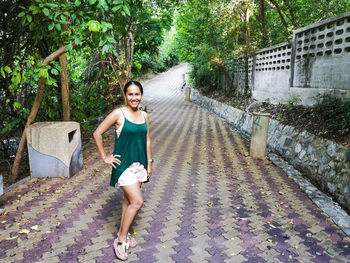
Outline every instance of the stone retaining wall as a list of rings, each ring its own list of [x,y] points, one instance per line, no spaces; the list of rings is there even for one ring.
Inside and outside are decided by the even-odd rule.
[[[323,191],[329,193],[338,202],[350,210],[350,148],[316,136],[306,131],[301,131],[291,126],[285,125],[276,120],[271,119],[270,122],[268,138],[268,149],[273,152],[281,156],[290,163],[298,170],[304,173],[308,179],[316,185]],[[219,116],[245,136],[249,138],[252,130],[252,115],[228,105],[206,97],[201,95],[198,90],[191,88],[191,101]]]

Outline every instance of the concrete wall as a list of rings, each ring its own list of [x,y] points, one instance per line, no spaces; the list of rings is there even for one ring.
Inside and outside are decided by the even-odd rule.
[[[286,100],[297,96],[301,99],[301,104],[306,105],[312,105],[316,103],[318,94],[328,94],[342,98],[350,98],[350,12],[298,29],[294,32],[292,41],[280,44],[254,52],[249,59],[249,85],[252,91],[253,97],[259,101],[263,101],[268,98],[272,103],[285,103]],[[245,85],[245,73],[243,59],[238,59],[234,71],[234,78],[232,86],[239,93]]]
[[[308,179],[320,188],[320,189],[334,197],[338,202],[350,210],[350,152],[349,147],[318,137],[305,131],[301,131],[291,126],[285,125],[276,120],[270,120],[268,136],[268,146],[269,150],[281,156],[295,167],[306,175]],[[228,105],[203,96],[196,89],[191,89],[191,101],[197,104],[211,112],[221,117],[237,130],[248,138],[250,138],[253,118],[251,114],[245,112]]]
[[[241,57],[242,58],[238,58],[235,62],[235,67],[234,67],[231,75],[229,76],[232,76],[232,82],[230,83],[226,83],[226,85],[230,85],[236,93],[238,95],[243,95],[244,93],[246,80],[245,59]],[[248,84],[250,89],[252,89],[253,85],[253,76],[252,74],[254,57],[250,56],[248,60]],[[220,88],[222,89],[222,85]],[[225,74],[227,73],[222,73]]]
[[[303,102],[310,105],[316,102],[312,97],[318,94],[330,93],[339,97],[350,97],[350,11],[343,14],[302,28],[295,31],[293,35],[294,59],[291,88],[291,94],[299,95],[307,94],[308,99]]]
[[[291,44],[286,42],[272,47],[257,51],[255,54],[254,83],[253,90],[253,97],[258,100],[262,101],[269,98],[271,103],[277,103],[289,99],[290,78],[291,72]]]

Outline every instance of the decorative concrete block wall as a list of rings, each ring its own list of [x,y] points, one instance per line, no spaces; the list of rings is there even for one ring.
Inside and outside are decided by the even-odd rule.
[[[277,103],[283,100],[289,99],[290,78],[291,70],[291,44],[287,42],[268,48],[260,50],[255,53],[255,59],[253,76],[254,82],[253,91],[253,97],[261,101],[262,101],[269,97],[271,103]]]
[[[267,98],[273,103],[285,103],[286,100],[295,97],[299,97],[302,105],[312,105],[316,103],[319,94],[329,94],[341,98],[350,98],[350,12],[348,12],[299,29],[294,31],[292,41],[276,45],[260,50],[255,51],[249,58],[248,73],[248,84],[253,94],[253,98],[263,102]],[[246,82],[246,78],[244,58],[238,58],[235,63],[233,80],[225,85],[232,85],[224,90],[234,89],[238,94],[242,94]]]
[[[298,94],[303,94],[307,93],[309,97],[317,96],[317,94],[331,93],[339,97],[350,96],[350,12],[295,30],[293,36],[293,44],[295,49],[294,62],[292,74],[292,82],[291,93]],[[311,100],[308,104],[315,102]]]
[[[29,126],[26,130],[30,167],[32,177],[70,177],[83,168],[83,162],[80,126],[78,122],[39,122]]]
[[[281,156],[295,167],[306,175],[310,181],[317,185],[320,189],[334,197],[338,202],[350,210],[350,151],[349,147],[318,137],[305,131],[301,131],[291,126],[285,125],[276,120],[270,120],[268,136],[268,146],[269,150]],[[253,117],[252,115],[228,105],[203,96],[196,89],[191,89],[191,101],[224,119],[228,123],[248,138],[250,138],[252,127]]]
[[[246,79],[245,63],[245,59],[243,57],[236,59],[234,63],[235,65],[233,69],[233,74],[232,87],[236,92],[236,93],[240,95],[244,94]],[[250,89],[253,89],[253,74],[252,74],[254,66],[254,55],[250,55],[248,59],[248,84]],[[227,84],[231,85],[231,82]]]

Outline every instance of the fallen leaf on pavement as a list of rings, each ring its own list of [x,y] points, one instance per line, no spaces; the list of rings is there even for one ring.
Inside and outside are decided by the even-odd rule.
[[[18,236],[15,236],[11,237],[5,239],[7,240],[12,240],[18,238]]]
[[[30,228],[34,230],[39,230],[39,226],[37,225],[35,225]]]
[[[21,229],[21,231],[20,229],[18,233],[23,234],[29,234],[30,232],[30,230],[26,229]]]

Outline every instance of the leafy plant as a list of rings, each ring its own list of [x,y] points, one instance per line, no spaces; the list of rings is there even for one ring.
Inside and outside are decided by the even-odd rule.
[[[283,115],[282,113],[278,113],[277,117],[277,121],[278,120],[282,119]]]
[[[301,101],[301,100],[300,96],[294,96],[290,99],[286,100],[286,103],[291,106],[293,106]]]
[[[266,105],[270,105],[271,103],[270,98],[266,98],[263,103]]]
[[[338,130],[345,131],[350,129],[350,99],[343,100],[339,98],[329,95],[320,96],[320,102],[314,106],[318,113],[322,115],[327,121],[328,127],[331,130]]]

